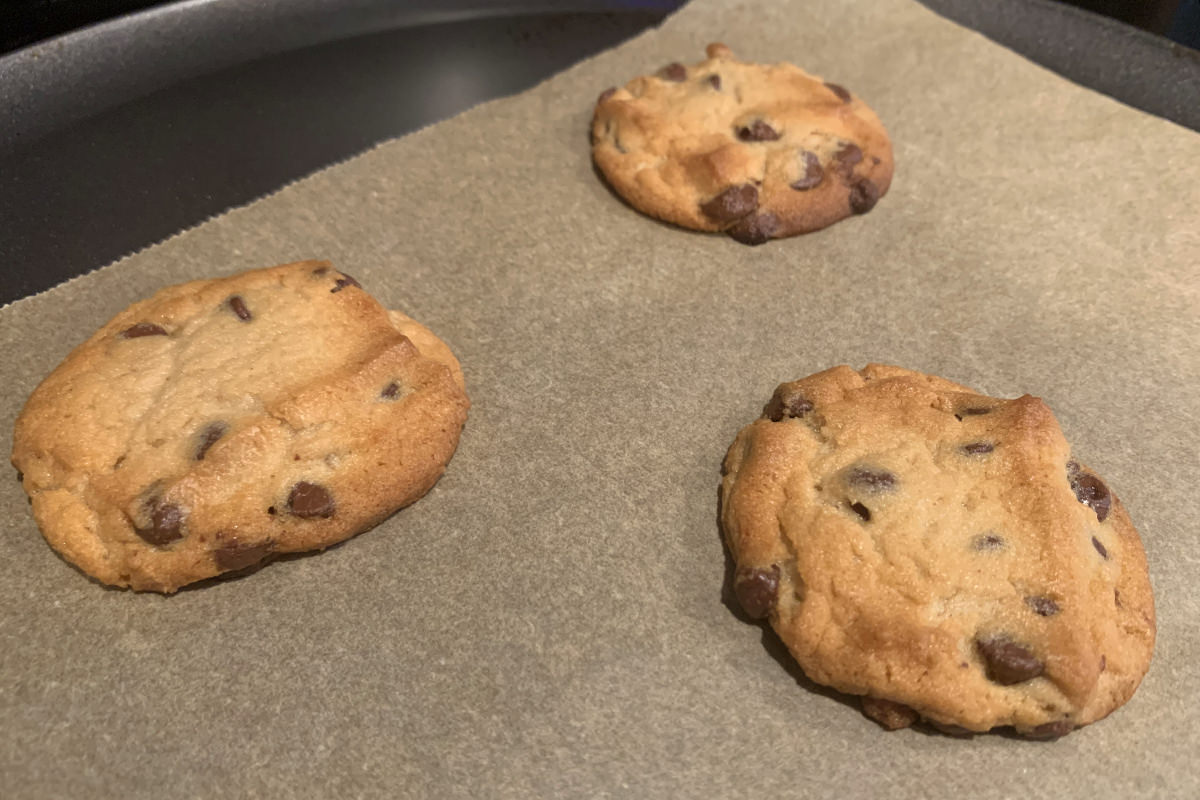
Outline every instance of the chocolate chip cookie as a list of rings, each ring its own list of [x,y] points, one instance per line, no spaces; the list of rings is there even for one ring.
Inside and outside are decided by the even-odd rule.
[[[655,73],[601,93],[592,123],[593,159],[614,190],[639,211],[689,229],[726,232],[737,241],[754,245],[823,228],[847,217],[868,212],[889,189],[893,171],[892,145],[879,118],[861,99],[839,84],[828,83],[788,63],[765,65],[737,61],[728,47],[715,43],[707,47],[708,60],[689,66],[674,62]]]
[[[387,311],[352,278],[324,262],[309,261],[169,287],[123,311],[72,352],[34,391],[16,422],[12,460],[31,499],[34,517],[53,549],[103,584],[166,593],[207,577],[255,566],[277,554],[322,549],[365,530],[423,495],[437,481],[456,448],[468,407],[461,371],[448,347],[422,326],[398,311]]]
[[[952,733],[981,732],[1006,725],[1031,738],[1054,738],[1105,716],[1130,699],[1149,666],[1155,639],[1155,611],[1143,547],[1124,507],[1102,479],[1075,459],[1050,409],[1037,397],[997,400],[946,380],[894,367],[871,365],[858,372],[844,365],[778,387],[759,418],[739,432],[725,459],[721,519],[725,539],[736,562],[733,591],[748,616],[767,619],[811,680],[863,698],[864,712],[891,730],[921,720]]]

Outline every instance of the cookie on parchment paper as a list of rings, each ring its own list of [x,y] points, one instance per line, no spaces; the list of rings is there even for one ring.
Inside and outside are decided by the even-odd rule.
[[[164,592],[223,573],[250,568],[278,554],[323,549],[368,528],[425,494],[440,476],[456,448],[469,406],[459,365],[447,346],[428,330],[400,312],[386,310],[353,279],[325,262],[307,261],[169,287],[123,311],[72,352],[34,391],[16,422],[12,459],[30,496],[34,516],[47,541],[70,562],[107,585]]]
[[[868,212],[889,189],[893,171],[892,143],[878,117],[862,100],[840,85],[827,83],[788,63],[766,65],[738,61],[726,46],[715,43],[707,47],[708,60],[689,66],[674,62],[653,75],[638,77],[622,88],[609,89],[600,96],[594,112],[592,135],[594,161],[614,190],[638,211],[688,229],[725,232],[742,243],[755,244],[817,230],[847,217]]]
[[[921,719],[947,732],[967,734],[1006,725],[1031,738],[1054,738],[1105,716],[1130,699],[1148,668],[1156,638],[1154,603],[1141,541],[1121,503],[1100,478],[1076,460],[1048,406],[1033,396],[1005,400],[987,397],[946,380],[894,367],[871,365],[858,372],[844,365],[778,387],[760,418],[740,431],[726,457],[721,516],[724,536],[736,563],[734,592],[748,615],[767,619],[811,680],[863,698],[864,712],[891,730]]]

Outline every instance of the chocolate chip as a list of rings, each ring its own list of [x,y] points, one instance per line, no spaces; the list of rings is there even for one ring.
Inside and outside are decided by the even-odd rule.
[[[396,398],[400,392],[400,384],[394,381],[384,387],[380,394],[381,398],[391,400]]]
[[[685,66],[678,62],[673,62],[659,70],[658,77],[668,81],[679,82],[686,80],[687,76],[687,71]]]
[[[801,150],[800,155],[805,165],[805,173],[801,178],[790,184],[791,188],[798,191],[804,191],[814,188],[822,183],[825,173],[815,152]]]
[[[852,173],[854,166],[861,162],[863,155],[861,148],[857,145],[853,143],[847,143],[834,155],[834,159],[836,166],[840,172],[847,176]]]
[[[753,184],[747,183],[730,187],[700,206],[702,212],[707,216],[719,222],[731,222],[746,216],[755,210],[758,205],[758,190]]]
[[[1107,662],[1106,655],[1102,654],[1100,660],[1099,668],[1101,673],[1106,670]]]
[[[1070,720],[1062,720],[1053,722],[1045,723],[1037,726],[1030,731],[1024,734],[1027,738],[1041,740],[1048,740],[1060,738],[1074,730],[1075,726]]]
[[[124,338],[129,339],[150,336],[167,335],[167,331],[159,325],[151,323],[140,322],[122,331],[120,335]]]
[[[17,470],[16,473],[16,478],[19,483],[23,482],[24,474],[21,470]]]
[[[358,288],[362,288],[360,283],[351,276],[350,276],[343,273],[335,282],[335,286],[331,289],[331,293],[335,293],[349,286],[353,286]]]
[[[753,121],[750,125],[738,127],[736,133],[739,139],[744,142],[773,141],[779,139],[780,135],[771,125],[761,119]]]
[[[1005,540],[1001,537],[995,534],[983,534],[973,538],[971,544],[972,549],[979,551],[991,551],[1005,548]]]
[[[329,272],[330,268],[327,266],[323,266],[313,269],[311,274],[314,276],[322,276]]]
[[[844,103],[848,103],[851,99],[851,95],[849,91],[840,85],[834,83],[826,82],[825,86],[829,89]]]
[[[871,514],[868,508],[860,502],[852,502],[849,507],[865,521],[870,521],[871,517]]]
[[[1111,508],[1111,495],[1106,485],[1096,476],[1081,470],[1077,462],[1071,461],[1068,465],[1068,475],[1070,484],[1077,499],[1082,503],[1093,509],[1099,522],[1103,522],[1107,517]]]
[[[813,404],[801,395],[788,389],[786,383],[779,386],[764,409],[763,415],[774,422],[781,421],[785,416],[791,418],[801,418],[814,409]]]
[[[260,562],[274,551],[274,542],[270,540],[254,543],[242,543],[235,539],[213,551],[213,558],[216,565],[223,573],[247,568]]]
[[[751,618],[760,619],[767,617],[775,606],[779,587],[780,571],[778,564],[767,567],[738,567],[734,579],[734,592],[741,607]]]
[[[889,471],[879,468],[855,466],[848,473],[846,479],[848,485],[873,492],[892,491],[898,481],[897,476]]]
[[[598,97],[597,104],[602,104],[613,96],[617,90],[616,87],[610,87],[602,92]]]
[[[275,506],[270,506],[267,510],[268,515],[272,516],[276,515],[277,511]]]
[[[1004,636],[994,636],[976,641],[977,650],[986,663],[987,678],[1001,685],[1011,685],[1034,679],[1044,672],[1044,665],[1033,653],[1030,649]]]
[[[1092,537],[1092,543],[1097,552],[1106,560],[1108,559],[1108,553],[1106,548],[1096,537]]]
[[[221,421],[216,421],[211,423],[202,430],[199,436],[199,444],[193,458],[197,461],[203,461],[208,451],[228,430],[227,424]]]
[[[918,720],[919,714],[909,706],[885,699],[862,696],[862,709],[865,715],[878,723],[887,730],[896,730],[908,727]]]
[[[229,298],[228,303],[231,309],[241,321],[248,321],[252,319],[252,315],[241,296],[234,295]]]
[[[333,516],[335,505],[332,495],[323,486],[305,481],[300,481],[292,488],[288,500],[288,510],[292,515],[303,518],[317,517],[326,518]]]
[[[708,77],[707,81],[714,90],[720,91],[722,86],[721,83],[721,77],[717,74],[713,74]]]
[[[994,445],[990,442],[973,442],[962,446],[962,451],[969,455],[978,455],[990,453],[994,450]]]
[[[880,195],[878,189],[873,182],[865,178],[856,182],[851,188],[849,195],[849,203],[851,211],[855,214],[864,214],[872,210],[877,203]]]
[[[163,546],[183,538],[182,526],[183,518],[183,512],[179,505],[172,503],[161,503],[158,499],[154,499],[149,502],[151,527],[145,528],[135,527],[135,531],[140,538],[155,546]]]
[[[770,211],[746,216],[727,229],[727,233],[736,241],[749,245],[760,245],[770,240],[779,228],[779,218]]]
[[[985,407],[967,407],[961,409],[955,413],[955,417],[961,421],[964,416],[975,416],[984,415],[990,413],[993,409]]]
[[[958,738],[964,738],[973,737],[975,732],[965,727],[950,723],[943,723],[932,720],[928,720],[929,724],[941,733]]]
[[[1026,604],[1037,614],[1044,617],[1054,616],[1059,613],[1060,608],[1056,601],[1051,598],[1043,596],[1029,596],[1025,598]]]

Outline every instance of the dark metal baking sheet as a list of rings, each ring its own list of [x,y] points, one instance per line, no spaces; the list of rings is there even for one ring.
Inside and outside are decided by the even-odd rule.
[[[387,139],[427,125],[487,99],[518,92],[583,58],[615,44],[655,24],[680,3],[675,0],[628,2],[517,3],[499,0],[394,3],[387,0],[273,0],[253,3],[210,0],[158,6],[0,57],[0,304],[44,290]],[[976,30],[1077,82],[1194,129],[1200,129],[1200,54],[1152,34],[1049,0],[923,0],[931,9]]]

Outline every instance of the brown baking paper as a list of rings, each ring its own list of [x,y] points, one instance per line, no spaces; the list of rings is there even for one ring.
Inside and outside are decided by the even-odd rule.
[[[16,480],[0,483],[4,567],[0,572],[0,780],[4,797],[1030,797],[1186,797],[1200,792],[1194,755],[1200,747],[1196,501],[1199,417],[1200,136],[1073,85],[908,0],[697,0],[662,26],[516,97],[494,102],[343,163],[102,270],[2,310],[3,451],[24,398],[67,352],[128,303],[170,283],[311,257],[330,258],[383,300],[435,329],[461,357],[474,406],[457,455],[432,493],[377,528],[323,554],[283,561],[250,576],[164,597],[103,589],[54,555],[39,535]],[[933,372],[997,396],[1041,395],[1056,412],[1077,456],[1101,474],[1129,508],[1147,548],[1160,616],[1157,655],[1139,692],[1112,717],[1050,744],[993,734],[962,740],[910,730],[887,734],[849,702],[806,681],[771,633],[736,616],[721,595],[727,566],[715,518],[720,461],[737,430],[757,415],[776,384],[834,365],[872,360]],[[594,175],[587,134],[597,93],[674,60],[698,61],[710,40],[723,40],[745,59],[788,60],[849,87],[875,108],[894,138],[898,169],[891,191],[872,212],[812,235],[755,248],[662,225],[627,208]]]

